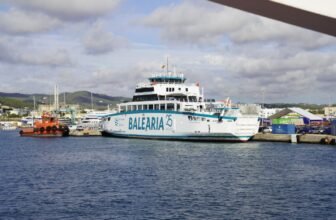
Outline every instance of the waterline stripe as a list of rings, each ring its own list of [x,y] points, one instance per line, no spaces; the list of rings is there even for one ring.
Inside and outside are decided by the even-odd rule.
[[[226,139],[224,138],[232,139],[236,139],[240,140],[240,138],[250,138],[253,136],[233,136],[235,135],[227,136],[211,136],[193,135],[149,135],[129,134],[125,134],[115,133],[105,132],[109,135],[114,136],[119,136],[130,137],[134,136],[135,137],[147,137],[166,138],[197,138],[202,139],[206,138],[215,139]]]

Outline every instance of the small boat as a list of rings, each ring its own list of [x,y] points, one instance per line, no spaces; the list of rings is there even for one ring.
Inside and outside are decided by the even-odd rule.
[[[0,125],[0,130],[7,131],[12,131],[17,129],[17,127],[13,124],[9,122],[1,122]]]
[[[59,122],[58,118],[48,113],[44,113],[41,120],[34,121],[33,126],[34,127],[23,128],[19,131],[21,136],[42,137],[59,137],[68,136],[69,134],[69,130],[68,126],[64,125]]]

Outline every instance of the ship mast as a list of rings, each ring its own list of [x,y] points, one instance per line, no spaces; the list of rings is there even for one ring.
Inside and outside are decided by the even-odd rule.
[[[93,100],[92,91],[91,94],[91,110],[93,113]]]

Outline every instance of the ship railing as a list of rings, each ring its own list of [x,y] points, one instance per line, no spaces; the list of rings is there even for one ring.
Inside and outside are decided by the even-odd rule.
[[[166,73],[156,73],[152,74],[151,78],[155,78],[166,77],[175,77],[179,78],[184,79],[184,74],[181,73],[181,74],[176,73],[172,72],[167,72],[169,73],[164,72]]]
[[[141,82],[137,84],[136,87],[137,88],[147,87],[151,87],[151,84],[147,82]]]

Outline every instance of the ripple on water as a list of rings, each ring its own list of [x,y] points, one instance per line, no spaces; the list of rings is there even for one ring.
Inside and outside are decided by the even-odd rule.
[[[14,132],[0,133],[0,216],[4,219],[214,219],[317,219],[336,219],[336,177],[335,164],[336,148],[314,145],[296,145],[277,143],[248,143],[242,144],[152,141],[144,140],[120,139],[95,137],[91,138],[61,138],[53,139],[21,138]]]

